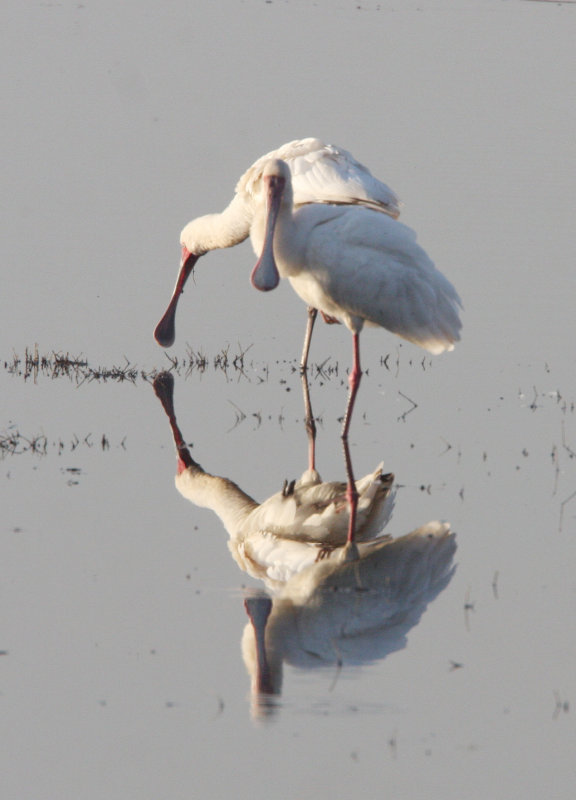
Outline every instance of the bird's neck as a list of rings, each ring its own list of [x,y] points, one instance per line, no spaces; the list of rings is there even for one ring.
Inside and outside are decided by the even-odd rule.
[[[235,195],[230,204],[220,213],[208,214],[192,220],[183,230],[181,234],[181,241],[187,248],[190,253],[200,255],[215,249],[231,247],[245,240],[249,235],[253,212],[250,201],[239,195]]]
[[[199,465],[192,465],[176,476],[175,481],[176,487],[181,494],[197,506],[210,509],[219,517],[230,536],[234,537],[238,532],[247,516],[257,507],[257,503],[234,483],[228,479],[207,474]]]

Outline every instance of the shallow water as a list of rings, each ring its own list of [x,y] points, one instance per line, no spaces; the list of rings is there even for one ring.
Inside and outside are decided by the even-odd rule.
[[[7,206],[2,221],[1,470],[3,521],[0,538],[3,621],[0,634],[1,702],[6,737],[1,768],[3,798],[280,797],[375,797],[383,791],[399,798],[571,797],[574,783],[576,432],[576,383],[572,345],[575,249],[572,220],[575,112],[573,102],[575,8],[568,4],[521,2],[401,3],[254,2],[204,3],[46,4],[27,6],[9,0],[0,55],[4,65]],[[172,367],[180,426],[203,468],[232,479],[260,501],[305,469],[306,447],[298,362],[305,322],[305,307],[286,285],[263,297],[248,286],[254,259],[249,243],[202,258],[180,304],[176,346],[164,354],[150,335],[169,297],[178,266],[178,231],[189,218],[225,206],[241,173],[256,157],[287,140],[313,134],[348,148],[404,199],[402,218],[459,291],[465,304],[463,340],[453,352],[436,359],[380,330],[362,334],[364,374],[350,436],[355,467],[361,476],[381,462],[396,475],[398,494],[388,532],[398,537],[432,519],[449,520],[457,539],[457,573],[407,634],[407,646],[364,666],[308,670],[285,665],[282,690],[267,721],[256,721],[241,649],[245,591],[259,586],[231,560],[219,519],[183,501],[173,486],[175,463],[171,434],[150,382],[157,371]],[[312,347],[311,388],[318,429],[318,463],[324,480],[344,476],[339,434],[351,354],[350,335],[340,327],[318,325]]]

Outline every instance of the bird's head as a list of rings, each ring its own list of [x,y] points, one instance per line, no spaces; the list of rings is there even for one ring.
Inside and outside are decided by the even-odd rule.
[[[271,159],[266,165],[263,171],[262,181],[266,198],[266,217],[264,242],[261,255],[251,274],[251,281],[253,286],[261,291],[268,291],[276,288],[279,282],[279,272],[275,261],[273,244],[274,238],[274,231],[283,200],[287,195],[287,189],[291,184],[291,175],[288,165],[282,159]]]

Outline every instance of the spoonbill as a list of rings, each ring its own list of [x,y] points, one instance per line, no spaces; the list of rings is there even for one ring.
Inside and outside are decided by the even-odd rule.
[[[175,341],[175,317],[179,299],[198,259],[211,250],[234,246],[248,238],[256,210],[264,207],[266,200],[262,179],[265,167],[271,159],[280,158],[288,164],[292,177],[293,201],[296,208],[312,204],[351,205],[365,207],[396,218],[400,212],[400,202],[396,194],[385,184],[376,178],[345,149],[326,143],[316,138],[311,137],[289,142],[259,158],[241,177],[236,186],[234,198],[223,212],[198,217],[186,225],[181,234],[181,264],[173,294],[167,308],[154,333],[156,340],[161,346],[170,347]],[[308,310],[307,323],[300,365],[304,391],[305,424],[309,442],[309,469],[315,470],[315,446],[316,428],[310,405],[308,387],[305,381],[311,338],[318,310],[311,306]],[[338,322],[332,317],[323,313],[324,320],[328,323]]]
[[[297,294],[311,307],[346,325],[353,336],[353,362],[349,377],[349,395],[341,434],[344,448],[350,508],[348,544],[354,541],[357,495],[348,444],[348,433],[355,400],[361,377],[359,336],[364,324],[383,327],[435,354],[453,349],[461,328],[458,310],[462,306],[457,292],[418,244],[413,231],[389,215],[375,212],[367,206],[327,204],[295,205],[290,168],[281,158],[266,161],[261,179],[267,201],[256,209],[251,229],[251,238],[255,250],[260,256],[251,276],[252,283],[258,290],[269,291],[277,286],[280,276],[288,278]]]
[[[198,506],[211,509],[219,516],[230,537],[228,544],[231,554],[240,567],[254,577],[261,579],[272,589],[277,589],[296,573],[319,560],[344,560],[355,557],[355,551],[347,547],[349,516],[346,482],[323,482],[316,471],[306,470],[300,480],[285,483],[282,490],[259,504],[231,480],[209,474],[193,459],[180,431],[175,414],[173,400],[173,376],[165,371],[156,376],[153,387],[169,419],[177,452],[176,487],[183,496]],[[358,481],[356,487],[359,498],[355,529],[357,539],[361,542],[374,538],[380,533],[391,515],[394,503],[393,485],[394,474],[383,474],[381,464],[374,471]]]
[[[262,182],[263,169],[271,159],[280,158],[288,164],[292,175],[293,199],[296,207],[312,204],[361,205],[397,218],[400,212],[398,197],[388,186],[377,179],[346,150],[323,142],[316,138],[307,138],[289,142],[259,158],[242,176],[236,186],[234,198],[222,212],[198,217],[186,225],[181,234],[182,255],[180,268],[171,300],[154,333],[157,342],[164,347],[170,347],[175,341],[175,317],[178,301],[187,280],[199,258],[211,250],[234,246],[248,238],[255,211],[266,202]],[[311,336],[315,315],[308,319],[307,338]]]

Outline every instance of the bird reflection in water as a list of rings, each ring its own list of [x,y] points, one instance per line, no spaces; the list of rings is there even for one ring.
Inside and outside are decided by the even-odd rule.
[[[407,633],[420,619],[427,606],[448,584],[454,572],[455,537],[447,523],[431,522],[400,538],[380,534],[389,520],[394,505],[393,474],[382,474],[382,466],[357,482],[359,499],[354,550],[350,551],[347,544],[349,513],[345,482],[323,482],[315,469],[309,466],[300,480],[285,484],[283,489],[260,505],[229,479],[208,474],[192,457],[177,424],[173,401],[173,376],[162,372],[154,380],[154,389],[168,417],[177,451],[176,486],[182,495],[198,506],[209,508],[217,514],[229,534],[229,549],[238,566],[252,576],[262,580],[273,596],[263,593],[246,597],[245,606],[249,620],[242,637],[242,652],[252,683],[252,708],[254,717],[264,717],[276,710],[281,689],[284,662],[304,669],[358,665],[379,659],[405,646]]]
[[[243,633],[242,650],[244,661],[251,678],[252,711],[253,717],[262,718],[275,713],[281,692],[284,663],[301,669],[336,668],[362,665],[381,659],[406,646],[408,631],[418,623],[427,606],[449,583],[455,569],[453,560],[456,549],[455,537],[447,523],[431,522],[400,538],[382,537],[358,545],[359,557],[356,561],[324,561],[313,564],[292,577],[273,598],[258,594],[245,599],[245,607],[250,620]]]
[[[263,580],[267,587],[275,591],[283,587],[290,578],[305,568],[319,561],[343,560],[356,557],[356,543],[351,550],[347,542],[349,515],[345,482],[323,482],[315,468],[308,468],[299,480],[285,483],[281,491],[259,504],[230,479],[209,474],[193,459],[178,427],[173,404],[173,376],[169,373],[161,373],[154,380],[154,389],[169,419],[177,452],[176,487],[184,497],[199,506],[211,509],[219,516],[230,537],[228,543],[231,554],[240,567],[253,577]],[[383,474],[381,464],[374,471],[356,482],[359,498],[356,525],[356,542],[362,542],[374,538],[386,525],[393,508],[394,496],[391,490],[394,478],[393,474]]]

